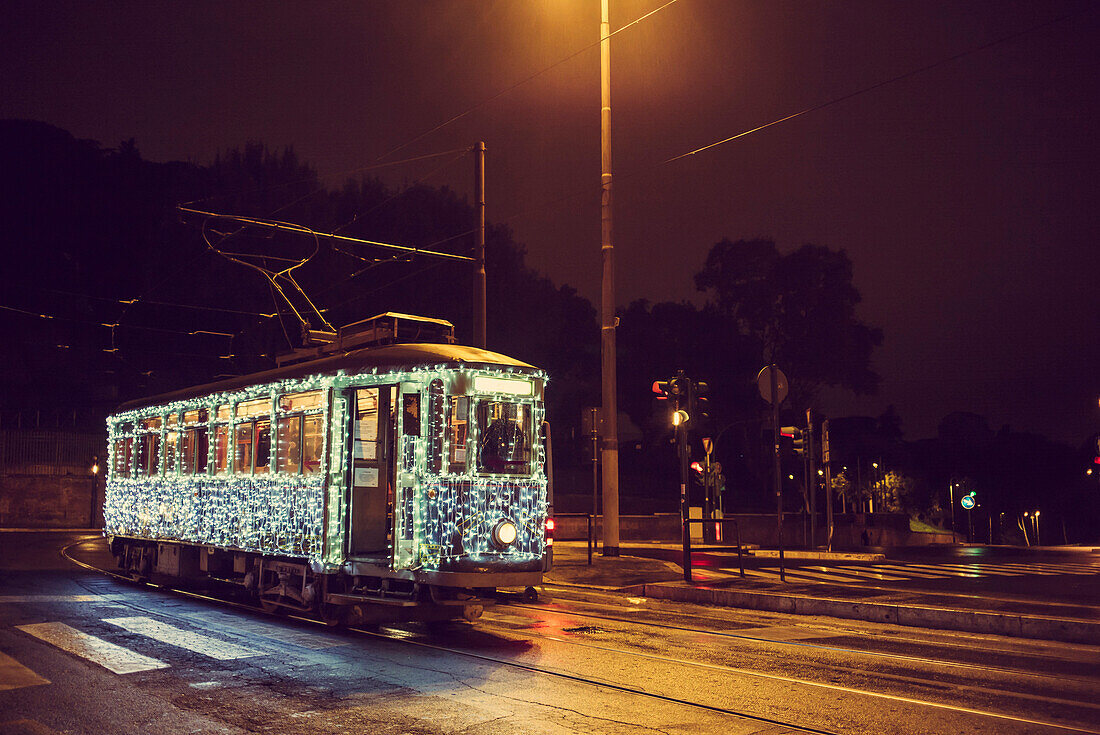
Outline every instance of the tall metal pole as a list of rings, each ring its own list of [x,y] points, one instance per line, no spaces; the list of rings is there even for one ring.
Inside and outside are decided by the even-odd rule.
[[[953,496],[954,483],[949,483],[949,496],[950,518],[951,522],[952,544],[956,543],[955,533],[955,512]]]
[[[805,445],[805,450],[808,463],[807,478],[809,497],[810,527],[810,548],[816,548],[816,491],[817,487],[814,446],[812,409],[806,409],[807,431]]]
[[[770,389],[772,409],[774,449],[774,463],[775,491],[777,503],[777,538],[779,558],[780,580],[785,582],[783,536],[783,514],[781,488],[782,481],[781,476],[780,441],[779,412],[778,383],[778,367],[772,363],[770,371]]]
[[[821,431],[822,435],[822,461],[824,469],[827,525],[827,531],[826,550],[831,552],[834,532],[834,518],[832,484],[831,467],[831,456],[829,440],[829,422],[826,418],[822,423]]]
[[[600,46],[601,50],[601,237],[602,271],[601,334],[603,433],[602,459],[603,521],[603,556],[619,557],[619,516],[617,398],[614,267],[612,242],[611,141],[609,0],[601,0]]]
[[[473,296],[474,326],[474,346],[485,349],[487,345],[486,282],[485,251],[486,231],[485,170],[485,159],[486,147],[484,142],[480,141],[474,146],[475,158],[475,191],[477,202],[476,209],[478,218],[475,249]]]

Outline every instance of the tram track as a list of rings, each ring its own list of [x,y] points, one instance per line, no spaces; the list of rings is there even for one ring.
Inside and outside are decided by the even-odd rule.
[[[889,652],[781,639],[724,631],[654,622],[646,620],[570,610],[568,614],[578,617],[652,628],[742,641],[763,643],[836,653],[857,655],[908,663],[915,663],[980,672],[988,672],[1062,681],[1071,680],[1084,684],[1098,684],[1097,680],[1068,675],[1031,671],[1021,668],[987,665]],[[506,607],[548,612],[556,612],[555,608],[545,605],[534,605],[525,603],[505,602]],[[912,638],[894,638],[890,641],[909,642],[924,645],[950,646],[956,648],[963,648],[960,644],[933,643]],[[972,638],[965,647],[969,651],[976,650]],[[983,649],[993,653],[1006,653],[997,649]]]
[[[1100,735],[1100,730],[917,698],[747,669],[627,650],[548,635],[525,629],[523,635],[612,654],[656,661],[669,665],[698,668],[721,674],[768,680],[851,695],[891,701],[1029,726],[1038,726],[1060,731]],[[350,627],[343,629],[354,634],[453,655],[671,704],[675,704],[806,733],[833,733],[831,731],[770,718],[751,713],[650,691],[629,685],[583,675],[411,637],[404,631],[384,627],[377,630]],[[953,666],[958,668],[991,671],[1016,675],[1052,676],[1000,667],[986,667],[919,657],[749,636],[739,634],[569,611],[571,615],[636,625],[757,642],[799,646],[857,655],[870,655],[903,662]],[[322,621],[293,614],[288,615],[267,612],[255,606],[152,582],[139,582],[126,575],[100,568],[73,558],[68,552],[70,548],[89,542],[85,540],[63,547],[62,555],[77,566],[126,582],[279,620],[292,620],[329,629]],[[507,603],[508,607],[554,612],[549,606]],[[125,601],[130,608],[156,614],[164,613],[153,610]],[[1063,703],[1100,709],[1100,706],[1067,701]],[[1013,692],[998,692],[1011,697]]]

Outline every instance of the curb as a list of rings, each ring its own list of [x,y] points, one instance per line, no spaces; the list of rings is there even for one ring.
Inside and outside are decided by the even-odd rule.
[[[922,627],[1076,643],[1100,645],[1100,621],[935,607],[873,602],[858,602],[829,598],[813,598],[799,595],[673,585],[657,583],[644,585],[644,595],[652,598],[691,603],[744,608],[791,614],[827,616],[917,627]]]
[[[884,561],[886,558],[885,554],[865,552],[823,552],[800,550],[789,550],[784,552],[784,557],[791,559],[812,559],[846,561]],[[756,550],[750,553],[756,558],[778,558],[780,553],[776,550]]]

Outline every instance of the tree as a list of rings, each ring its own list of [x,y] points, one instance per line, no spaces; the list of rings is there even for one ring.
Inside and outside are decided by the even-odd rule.
[[[696,288],[708,294],[711,307],[733,320],[740,334],[756,340],[763,364],[777,363],[789,377],[792,406],[809,406],[824,386],[844,387],[862,395],[876,392],[880,378],[870,367],[871,352],[883,342],[882,330],[859,321],[854,310],[862,298],[852,282],[852,264],[846,253],[807,243],[790,254],[781,255],[771,239],[729,241],[725,238],[711,249],[702,270],[695,277]]]

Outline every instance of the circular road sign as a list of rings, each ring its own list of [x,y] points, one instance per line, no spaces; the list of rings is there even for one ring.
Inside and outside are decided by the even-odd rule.
[[[759,392],[763,399],[769,403],[772,401],[771,392],[771,374],[772,366],[765,366],[758,374],[756,380]],[[777,402],[780,404],[784,401],[788,393],[788,384],[787,379],[782,370],[776,368],[776,380]]]
[[[971,496],[967,495],[960,498],[960,503],[964,509],[970,510],[975,507],[975,498]]]

